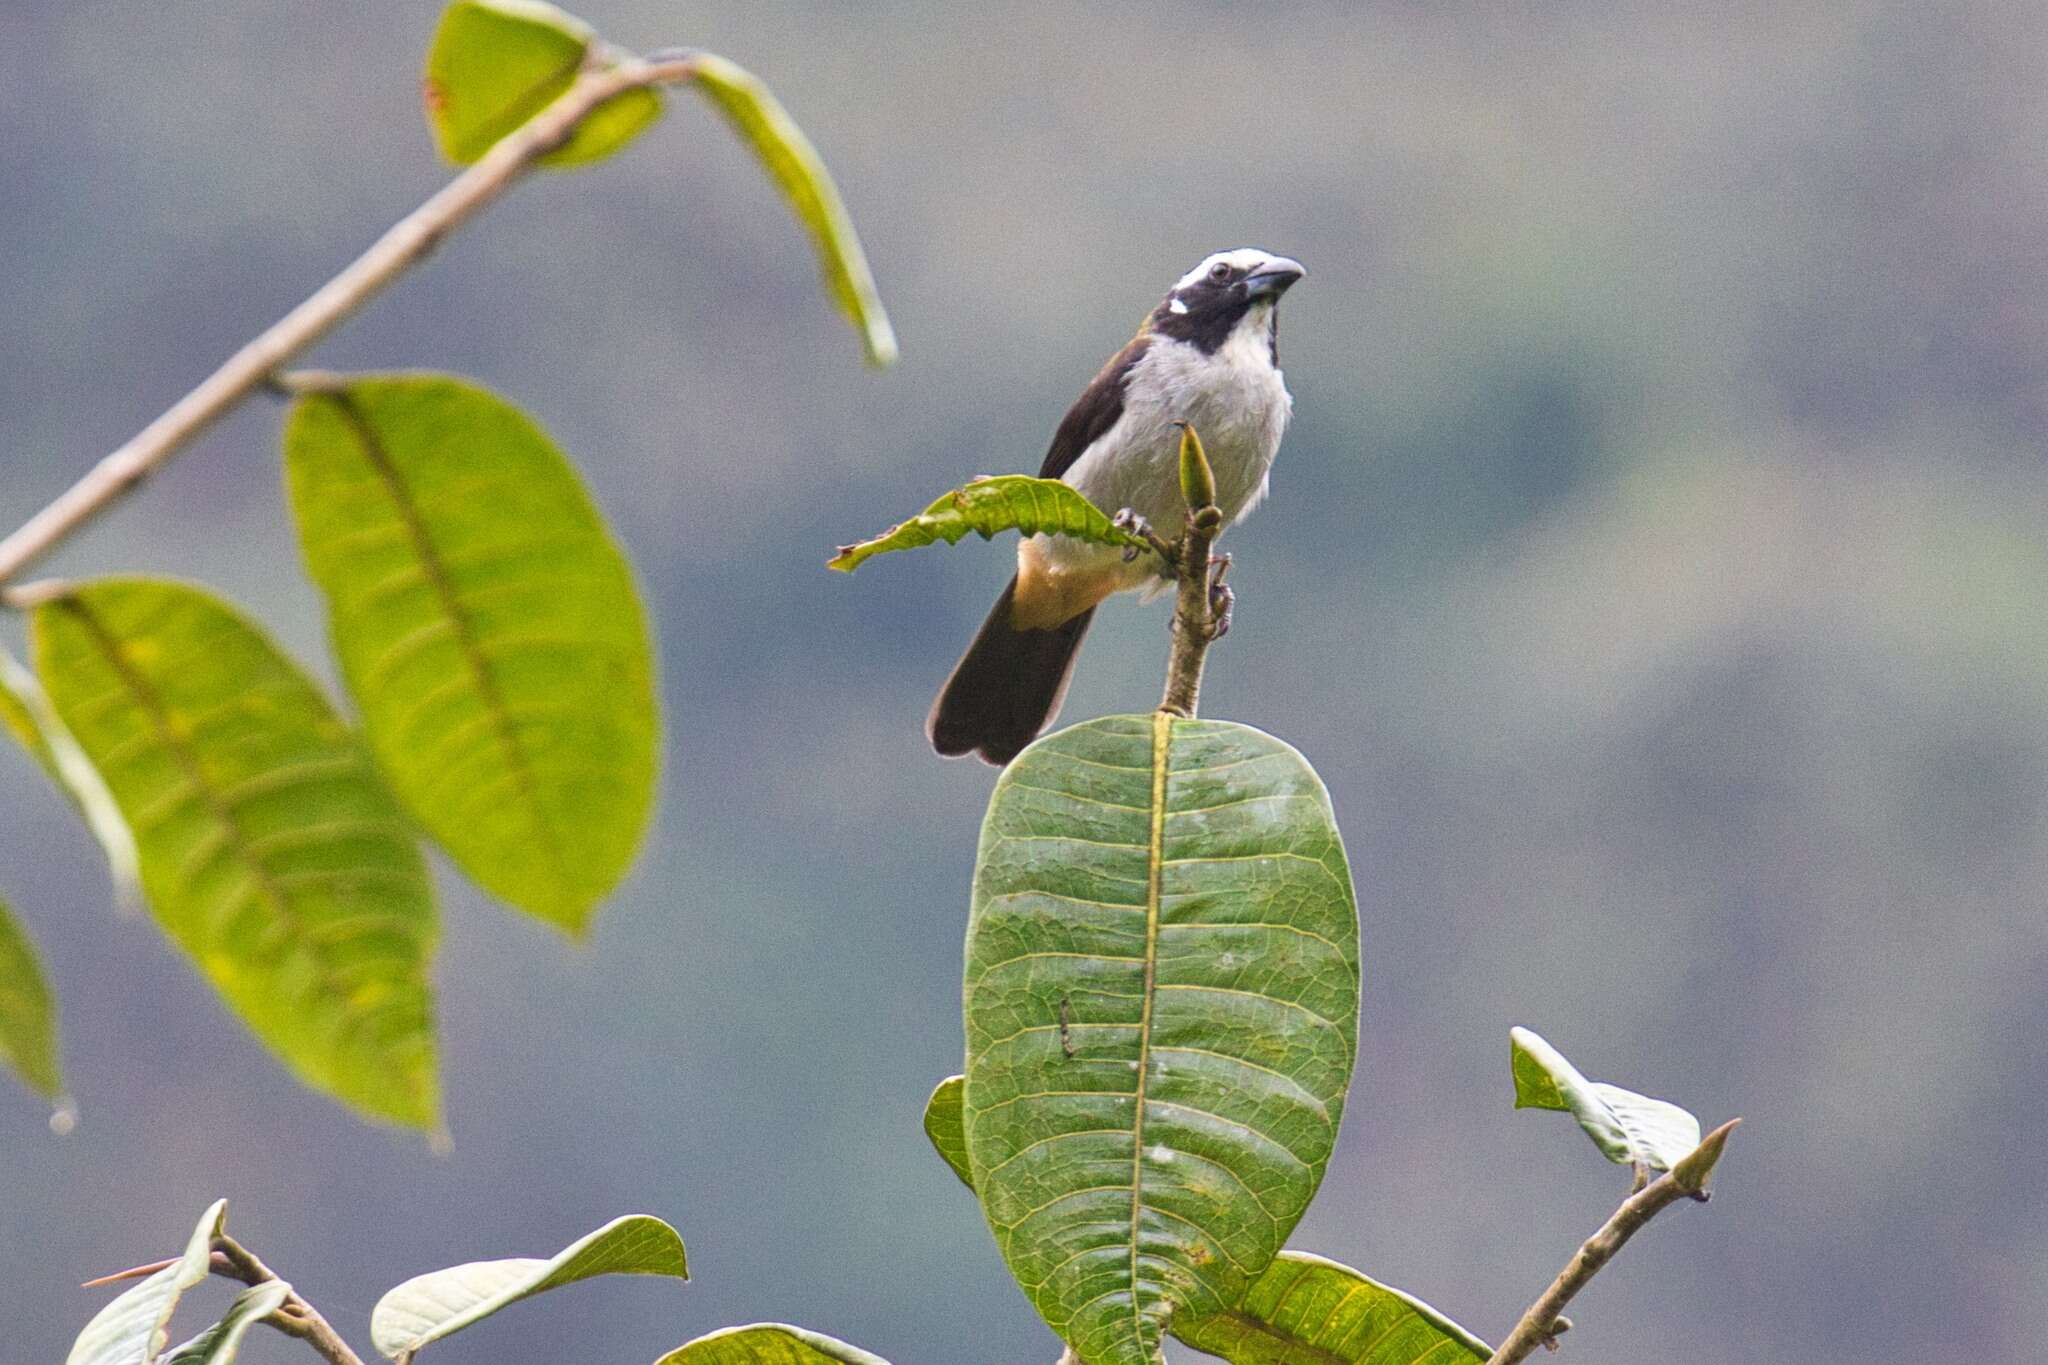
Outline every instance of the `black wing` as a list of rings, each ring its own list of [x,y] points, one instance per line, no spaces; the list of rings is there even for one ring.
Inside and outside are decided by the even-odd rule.
[[[1058,427],[1039,474],[1043,478],[1060,478],[1080,457],[1092,443],[1116,423],[1124,410],[1124,386],[1129,373],[1146,351],[1151,339],[1148,333],[1142,331],[1113,357],[1081,393]]]

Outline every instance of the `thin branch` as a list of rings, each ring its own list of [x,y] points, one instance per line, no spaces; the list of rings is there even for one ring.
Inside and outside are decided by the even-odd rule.
[[[1570,1324],[1561,1318],[1562,1309],[1614,1256],[1629,1239],[1663,1209],[1683,1199],[1706,1202],[1706,1182],[1729,1137],[1741,1120],[1735,1118],[1708,1135],[1694,1152],[1676,1164],[1673,1169],[1631,1194],[1608,1220],[1578,1250],[1542,1296],[1524,1312],[1513,1331],[1490,1357],[1486,1365],[1515,1365],[1546,1345],[1555,1349],[1556,1339]]]
[[[279,1308],[263,1321],[284,1334],[304,1341],[331,1365],[364,1365],[363,1361],[307,1300],[293,1290]],[[252,1253],[224,1232],[215,1235],[211,1272],[253,1286],[279,1278]]]
[[[565,141],[597,106],[630,89],[686,82],[695,72],[695,57],[664,52],[655,58],[626,57],[613,65],[600,64],[611,56],[594,48],[583,70],[567,91],[386,232],[369,249],[271,327],[246,344],[200,384],[0,543],[0,586],[10,582],[124,494],[381,291]]]
[[[1168,678],[1160,709],[1190,719],[1196,715],[1206,650],[1228,627],[1228,611],[1219,573],[1212,574],[1212,546],[1222,529],[1222,514],[1214,504],[1214,481],[1199,436],[1191,424],[1179,423],[1182,433],[1180,466],[1183,497],[1189,509],[1185,529],[1174,559],[1179,581]]]

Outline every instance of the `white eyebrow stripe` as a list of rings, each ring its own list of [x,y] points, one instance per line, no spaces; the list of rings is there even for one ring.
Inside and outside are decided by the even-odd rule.
[[[1215,253],[1206,258],[1179,280],[1175,286],[1176,291],[1194,284],[1218,263],[1226,263],[1238,268],[1249,269],[1271,258],[1271,253],[1255,248],[1244,247]]]

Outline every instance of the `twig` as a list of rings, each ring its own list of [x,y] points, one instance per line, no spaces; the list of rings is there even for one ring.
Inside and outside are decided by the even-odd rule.
[[[293,1290],[279,1308],[263,1321],[286,1335],[305,1341],[331,1365],[364,1365],[363,1361],[307,1300]],[[215,1236],[212,1273],[254,1286],[279,1278],[253,1254],[223,1231]]]
[[[1206,649],[1222,634],[1215,602],[1216,582],[1212,577],[1211,549],[1222,528],[1222,514],[1214,503],[1214,479],[1198,434],[1191,424],[1178,423],[1181,429],[1180,474],[1184,500],[1189,510],[1184,533],[1174,557],[1179,581],[1168,678],[1160,709],[1190,719],[1196,715]]]
[[[1541,1297],[1523,1314],[1514,1329],[1488,1360],[1487,1365],[1515,1365],[1543,1346],[1555,1348],[1556,1338],[1569,1324],[1559,1316],[1567,1303],[1608,1263],[1632,1235],[1663,1209],[1685,1198],[1703,1202],[1707,1199],[1706,1183],[1731,1133],[1742,1120],[1734,1118],[1709,1134],[1695,1151],[1677,1163],[1670,1171],[1631,1194],[1599,1230],[1583,1244]]]
[[[609,66],[610,55],[595,47],[576,81],[555,101],[493,146],[484,156],[382,235],[369,249],[271,327],[246,344],[200,384],[0,543],[0,586],[52,550],[360,308],[566,140],[596,107],[629,89],[686,82],[696,69],[694,56],[664,52],[653,58],[626,57]]]

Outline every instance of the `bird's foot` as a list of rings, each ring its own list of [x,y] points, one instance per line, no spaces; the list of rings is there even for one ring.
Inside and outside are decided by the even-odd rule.
[[[1146,546],[1177,572],[1177,549],[1154,531],[1148,519],[1128,506],[1119,510],[1111,519],[1114,527],[1146,542]],[[1137,546],[1126,546],[1123,555],[1124,563],[1133,562],[1143,550]]]
[[[1223,582],[1232,561],[1228,554],[1214,556],[1211,563],[1209,590],[1210,629],[1209,636],[1212,642],[1220,639],[1229,632],[1234,604],[1234,591]]]

